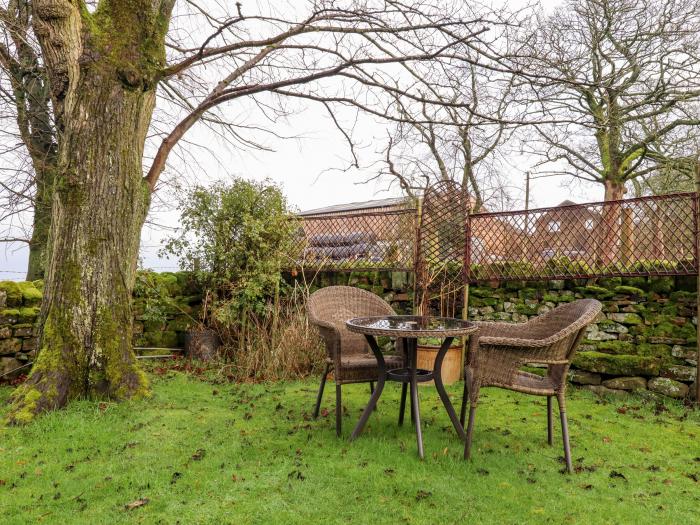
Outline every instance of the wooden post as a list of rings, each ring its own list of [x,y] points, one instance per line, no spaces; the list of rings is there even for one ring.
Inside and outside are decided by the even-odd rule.
[[[463,320],[468,320],[469,287],[470,287],[468,280],[464,286],[463,304],[462,315]],[[467,339],[462,337],[462,348],[460,364],[460,378],[463,379],[464,377],[464,369],[467,349],[468,347]]]
[[[464,290],[463,301],[462,316],[463,320],[468,320],[469,315],[468,312],[469,297],[471,274],[471,218],[471,207],[469,197],[470,196],[466,195],[466,214],[464,228],[465,226],[465,245],[463,267]],[[468,344],[466,338],[462,338],[462,348],[460,364],[460,378],[464,379],[464,371],[466,356],[468,348]]]
[[[418,288],[422,285],[421,278],[421,265],[420,260],[421,254],[421,250],[419,245],[421,241],[421,231],[420,233],[422,218],[422,206],[423,198],[418,196],[416,206],[416,223],[414,233],[414,264],[413,303],[413,315],[422,315],[420,311],[421,309],[418,303],[420,298],[422,301],[422,294],[419,294]]]

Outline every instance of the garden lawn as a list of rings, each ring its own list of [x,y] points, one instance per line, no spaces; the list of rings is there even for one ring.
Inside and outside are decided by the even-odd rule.
[[[389,384],[362,437],[350,444],[347,439],[369,394],[367,385],[344,386],[343,439],[335,438],[333,382],[329,382],[320,419],[310,421],[317,381],[264,384],[217,384],[160,368],[161,375],[153,375],[153,398],[124,404],[79,401],[63,411],[46,415],[27,428],[0,427],[0,524],[49,523],[72,524],[167,523],[304,524],[327,523],[484,523],[505,524],[542,523],[682,523],[697,523],[700,510],[700,415],[671,402],[664,404],[638,398],[604,401],[585,391],[569,392],[570,427],[576,474],[563,475],[559,428],[555,427],[555,446],[547,447],[545,399],[488,389],[483,391],[476,424],[472,462],[462,462],[462,447],[432,386],[420,387],[426,459],[418,460],[412,425],[397,426],[399,384]],[[461,391],[460,383],[449,389],[457,405]],[[9,397],[10,387],[0,387],[0,403]]]

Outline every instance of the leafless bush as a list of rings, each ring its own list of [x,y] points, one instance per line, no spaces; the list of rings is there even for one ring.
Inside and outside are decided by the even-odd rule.
[[[271,303],[269,311],[266,315],[249,314],[245,322],[245,330],[219,330],[224,344],[224,355],[227,361],[223,368],[227,375],[231,374],[238,380],[280,380],[302,378],[321,370],[325,354],[319,334],[309,325],[305,309],[305,302],[308,295],[305,289],[297,287],[289,297]]]

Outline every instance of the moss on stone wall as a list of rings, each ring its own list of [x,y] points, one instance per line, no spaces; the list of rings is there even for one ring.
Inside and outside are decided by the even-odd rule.
[[[469,318],[475,320],[496,320],[521,322],[566,302],[585,297],[596,297],[604,303],[603,312],[587,330],[574,364],[588,383],[597,385],[614,377],[642,377],[647,379],[662,376],[672,380],[689,383],[694,375],[696,331],[694,283],[683,277],[627,277],[619,278],[521,283],[506,283],[500,286],[474,285],[470,287]],[[134,293],[134,342],[135,346],[164,348],[181,346],[185,331],[196,321],[201,301],[201,293],[187,272],[164,273],[139,272]],[[24,361],[28,358],[33,338],[31,327],[37,316],[43,282],[29,283],[0,282],[0,354],[17,356]],[[413,276],[411,272],[370,270],[353,272],[321,272],[284,277],[290,285],[306,287],[312,292],[319,288],[334,285],[356,286],[373,292],[387,300],[399,314],[412,314]]]

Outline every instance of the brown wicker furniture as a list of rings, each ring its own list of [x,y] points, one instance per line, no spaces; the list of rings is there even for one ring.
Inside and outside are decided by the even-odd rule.
[[[460,421],[464,425],[466,404],[469,399],[470,409],[464,451],[465,459],[470,457],[475,412],[481,387],[494,386],[529,394],[547,396],[548,444],[552,445],[552,397],[556,396],[558,400],[566,465],[568,472],[572,470],[565,402],[566,376],[573,356],[587,326],[594,320],[601,310],[601,303],[593,299],[583,299],[559,306],[544,314],[523,323],[477,322],[480,336],[471,338],[468,357],[465,367],[465,382]],[[522,367],[530,362],[548,365],[547,375],[541,376],[523,371]]]
[[[465,440],[465,434],[444,387],[441,376],[442,362],[455,337],[470,335],[478,329],[474,323],[456,319],[425,316],[378,316],[352,319],[346,323],[349,330],[364,335],[376,357],[378,365],[377,387],[370,398],[370,400],[352,434],[351,439],[356,438],[362,431],[381,394],[386,380],[402,382],[402,394],[399,421],[402,425],[405,408],[406,387],[410,384],[411,396],[411,412],[415,427],[419,457],[424,457],[417,383],[433,380],[445,408],[459,436]],[[392,368],[386,361],[376,341],[376,336],[387,336],[403,340],[406,351],[406,366],[401,368]],[[417,369],[417,337],[435,337],[444,339],[436,357],[433,370]]]
[[[336,386],[336,434],[340,437],[342,425],[342,403],[341,386],[345,384],[369,382],[371,391],[375,391],[373,385],[379,375],[377,358],[370,352],[365,339],[362,335],[349,331],[345,324],[348,319],[359,316],[386,315],[395,315],[395,312],[389,304],[373,293],[357,288],[345,286],[329,286],[315,292],[308,298],[307,309],[310,322],[317,327],[325,343],[327,352],[326,365],[319,389],[313,416],[318,417],[326,380],[328,373],[333,369]],[[385,356],[387,365],[396,368],[404,365],[403,349],[397,347],[397,355]]]

